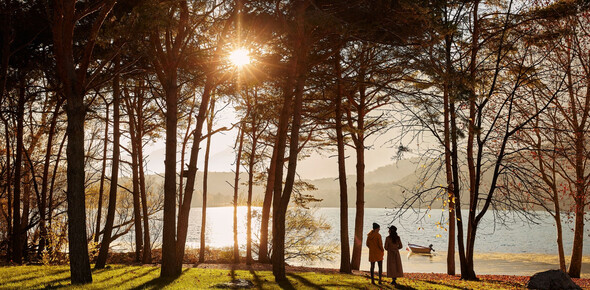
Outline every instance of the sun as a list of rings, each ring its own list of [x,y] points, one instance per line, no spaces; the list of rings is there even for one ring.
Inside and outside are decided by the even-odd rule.
[[[238,67],[241,67],[250,63],[250,59],[249,54],[247,50],[243,48],[239,48],[231,52],[229,56],[229,59],[232,64]]]

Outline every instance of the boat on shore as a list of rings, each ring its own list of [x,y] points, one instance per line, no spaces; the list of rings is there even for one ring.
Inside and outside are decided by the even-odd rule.
[[[433,245],[431,244],[427,247],[415,244],[413,244],[409,243],[407,249],[409,251],[413,253],[420,254],[431,254],[431,252],[435,251],[432,247]]]

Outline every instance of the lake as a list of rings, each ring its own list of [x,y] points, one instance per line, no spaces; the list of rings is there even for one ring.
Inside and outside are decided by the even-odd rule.
[[[535,212],[539,217],[535,224],[526,222],[512,217],[501,225],[499,221],[502,216],[512,216],[512,211],[498,213],[490,211],[479,227],[475,247],[476,253],[475,258],[477,274],[497,274],[530,275],[538,271],[558,268],[556,234],[555,224],[551,216],[544,212]],[[444,225],[445,221],[440,218],[448,213],[439,209],[430,211],[428,216],[423,210],[404,213],[402,220],[393,221],[391,215],[398,209],[368,208],[365,211],[363,238],[370,231],[373,222],[380,223],[383,240],[387,234],[386,226],[395,225],[405,247],[410,243],[425,245],[432,244],[436,251],[434,256],[409,255],[405,248],[400,251],[403,258],[404,270],[408,272],[446,272],[447,231],[442,227],[437,226],[437,221]],[[207,209],[207,246],[212,247],[233,247],[233,207],[213,207]],[[312,211],[316,217],[324,219],[332,227],[316,242],[339,245],[339,208],[316,208]],[[187,248],[198,248],[200,243],[201,208],[191,208]],[[238,239],[241,248],[245,249],[246,233],[246,207],[240,206],[238,210]],[[573,237],[573,223],[564,223],[564,244],[567,261],[571,252]],[[336,255],[332,261],[305,262],[306,266],[339,268],[339,259]],[[349,213],[349,235],[351,245],[354,231],[355,208],[350,208]],[[369,270],[368,253],[363,241],[363,253],[361,270]],[[582,273],[590,273],[590,256],[585,256]],[[119,242],[131,242],[134,234],[130,233]],[[259,233],[259,224],[254,223],[253,233]],[[590,229],[585,228],[585,238],[590,238]],[[463,218],[467,220],[467,211],[463,211]],[[253,211],[260,212],[260,207],[253,207]],[[295,265],[302,265],[297,261],[290,261]],[[456,270],[459,272],[458,257]],[[162,235],[154,233],[155,238]]]

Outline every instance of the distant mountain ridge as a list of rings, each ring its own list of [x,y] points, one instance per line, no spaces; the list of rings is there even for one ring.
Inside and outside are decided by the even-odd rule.
[[[409,159],[396,162],[365,173],[365,207],[369,208],[374,207],[393,207],[394,203],[402,201],[402,190],[399,185],[404,181],[417,180],[416,171],[418,167],[418,159]],[[208,206],[232,206],[233,196],[234,172],[209,172],[208,179]],[[316,205],[323,207],[338,207],[340,198],[339,184],[337,177],[308,180],[305,181],[314,185],[318,189],[313,191],[304,191],[303,193],[312,195],[317,198],[323,200]],[[202,194],[203,172],[198,172],[196,188],[191,205],[191,207],[202,207]],[[347,179],[349,203],[350,207],[354,207],[356,203],[356,175],[350,174]],[[253,186],[253,200],[255,205],[261,205],[264,198],[265,183]],[[240,173],[239,197],[240,203],[245,203],[247,192],[247,173]],[[163,178],[158,175],[152,177],[154,181],[158,180],[163,183]]]

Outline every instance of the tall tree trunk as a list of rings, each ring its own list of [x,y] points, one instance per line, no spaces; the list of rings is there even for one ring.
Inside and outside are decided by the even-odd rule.
[[[282,195],[279,200],[280,203],[278,208],[274,210],[273,221],[273,273],[277,282],[286,281],[285,264],[285,232],[286,212],[288,207],[294,184],[298,157],[299,137],[299,133],[301,125],[301,115],[303,100],[303,94],[305,79],[302,70],[303,65],[298,65],[298,70],[297,83],[293,105],[293,116],[291,128],[289,147],[289,154],[286,179]],[[304,46],[300,49],[298,58],[303,60],[305,51],[305,47]],[[301,13],[300,23],[298,28],[303,29],[303,12],[298,12]],[[303,32],[300,32],[302,42],[304,43]],[[276,167],[282,167],[281,163]]]
[[[340,272],[345,273],[351,273],[352,271],[351,266],[348,227],[348,202],[347,181],[345,163],[345,154],[342,119],[343,110],[342,109],[342,86],[340,56],[340,51],[337,52],[335,60],[335,67],[337,78],[337,85],[335,107],[335,125],[337,141],[338,159],[338,170],[340,194],[340,237],[341,243]]]
[[[186,241],[188,230],[188,224],[190,212],[190,207],[195,186],[197,167],[197,160],[200,148],[200,144],[202,136],[202,131],[207,115],[211,93],[214,88],[215,82],[213,74],[207,75],[207,77],[197,117],[195,130],[193,134],[193,142],[189,159],[188,173],[182,204],[178,216],[178,224],[176,252],[177,258],[176,270],[179,275],[182,268],[182,261],[184,254]]]
[[[105,98],[106,113],[105,111],[105,126],[103,150],[103,155],[101,172],[99,186],[99,192],[96,223],[95,230],[94,242],[97,243],[99,239],[100,228],[102,220],[103,197],[104,191],[104,184],[106,172],[106,166],[108,147],[108,142],[109,120],[109,107],[110,107],[108,103]]]
[[[574,117],[576,125],[575,140],[575,169],[576,173],[575,190],[575,194],[574,198],[575,204],[575,216],[574,237],[570,265],[568,272],[572,278],[580,278],[582,262],[583,252],[584,226],[584,218],[586,202],[586,182],[584,166],[586,162],[585,149],[585,131],[581,128],[585,128],[585,119],[578,121],[576,117]],[[575,104],[571,111],[576,112]],[[575,100],[570,103],[574,104]]]
[[[109,201],[106,220],[101,244],[95,266],[95,269],[103,269],[106,264],[110,244],[112,241],[112,233],[116,209],[118,182],[120,151],[120,115],[119,111],[120,105],[120,97],[119,76],[117,73],[113,79],[113,144],[112,167],[109,194]],[[118,68],[118,58],[116,61],[116,65]]]
[[[37,252],[37,256],[40,258],[47,244],[48,235],[47,237],[47,201],[49,177],[49,170],[52,151],[54,144],[53,140],[55,135],[59,113],[62,103],[63,98],[55,96],[60,99],[56,101],[50,125],[47,134],[48,134],[45,155],[45,162],[43,166],[41,193],[41,197],[39,205],[39,233],[40,237],[39,242],[39,246]]]
[[[275,189],[273,205],[273,247],[272,256],[273,274],[275,277],[275,281],[281,283],[287,280],[285,270],[285,230],[286,214],[293,189],[298,158],[299,138],[302,116],[303,99],[307,68],[305,61],[307,57],[307,41],[305,33],[305,11],[310,4],[309,1],[298,1],[295,5],[295,13],[296,39],[294,49],[294,56],[290,74],[295,79],[287,81],[293,82],[294,86],[294,93],[291,97],[291,91],[288,85],[285,91],[286,97],[283,106],[282,114],[279,121],[278,143],[279,147],[276,170],[275,181]],[[288,120],[291,115],[292,120],[289,144],[289,154],[286,178],[284,188],[281,192],[282,178],[282,162],[286,148]]]
[[[455,198],[453,182],[452,162],[451,158],[450,125],[450,99],[450,85],[452,73],[451,52],[452,41],[451,36],[445,36],[445,51],[446,71],[447,75],[445,79],[443,101],[444,125],[444,136],[445,158],[445,166],[447,185],[447,190],[446,190],[449,201],[448,237],[447,260],[447,275],[455,275],[455,221]]]
[[[11,150],[11,134],[9,124],[7,119],[0,112],[0,118],[4,124],[5,140],[6,156],[5,154],[6,162],[6,178],[7,186],[6,184],[7,202],[7,206],[8,210],[7,217],[7,229],[11,236],[10,239],[8,256],[12,257],[13,249],[13,224],[12,226],[13,212],[12,210],[13,206],[13,192],[12,187],[10,183],[12,181],[11,164],[12,155]]]
[[[72,93],[69,94],[67,106],[68,123],[66,133],[68,137],[68,144],[66,149],[67,165],[68,233],[69,246],[70,268],[72,284],[83,284],[92,282],[88,252],[86,233],[85,193],[84,186],[85,180],[84,157],[84,124],[86,112],[86,108],[83,102],[83,95]]]
[[[253,191],[254,173],[254,169],[256,154],[256,150],[258,138],[257,133],[257,121],[256,116],[257,98],[256,96],[257,92],[254,92],[254,110],[250,110],[251,118],[252,141],[250,154],[248,164],[248,185],[247,208],[247,235],[246,258],[246,262],[249,266],[252,262],[252,199]]]
[[[163,233],[162,241],[162,263],[160,277],[175,277],[180,275],[180,269],[176,267],[177,262],[176,247],[176,165],[177,133],[178,109],[177,105],[178,101],[178,88],[176,80],[176,71],[172,70],[165,85],[166,91],[166,121],[165,170],[164,193]]]
[[[207,138],[204,165],[203,182],[202,189],[203,193],[202,206],[202,214],[201,229],[200,238],[199,261],[201,263],[203,263],[205,259],[206,239],[206,229],[207,207],[208,176],[209,160],[210,155],[211,139],[213,120],[215,112],[215,98],[216,97],[212,96],[209,117],[207,123]]]
[[[142,223],[140,198],[139,161],[139,151],[141,151],[141,142],[137,144],[137,135],[140,134],[135,126],[135,122],[133,118],[131,113],[129,119],[129,124],[131,133],[132,173],[132,185],[133,207],[134,218],[135,238],[135,262],[141,262],[141,253],[143,246],[143,234],[141,222]]]
[[[271,207],[273,203],[273,195],[275,184],[275,179],[277,160],[277,156],[278,138],[277,138],[274,145],[268,171],[267,181],[265,190],[265,194],[263,202],[262,212],[261,219],[260,238],[259,253],[259,263],[270,263],[270,260],[268,248],[268,239],[270,216]]]
[[[461,195],[459,177],[458,145],[457,118],[455,103],[454,98],[449,98],[450,123],[451,151],[453,190],[455,198],[455,209],[457,237],[457,243],[459,254],[460,265],[462,278],[463,278],[464,273],[467,273],[467,264],[465,252],[464,239],[463,222],[461,208]]]
[[[143,153],[143,146],[142,137],[144,133],[143,118],[143,95],[138,103],[137,113],[136,115],[138,127],[138,133],[136,137],[138,162],[140,191],[141,197],[141,203],[143,215],[143,225],[144,231],[142,257],[142,264],[150,264],[152,259],[151,252],[151,242],[148,210],[147,203],[148,205],[147,197]]]
[[[16,120],[17,118],[16,144],[15,161],[14,165],[13,194],[13,200],[12,251],[11,259],[14,263],[21,264],[22,262],[23,248],[23,235],[21,213],[21,197],[23,178],[22,169],[23,143],[24,112],[25,100],[25,83],[24,76],[20,77],[19,95],[17,103]]]
[[[364,154],[364,128],[364,123],[366,100],[366,88],[364,84],[365,72],[364,64],[361,64],[359,76],[359,99],[357,111],[357,132],[355,137],[353,134],[353,140],[355,144],[356,158],[356,173],[357,177],[356,184],[356,201],[355,224],[355,232],[351,265],[352,270],[359,270],[362,253],[363,228],[364,222],[364,189],[365,185],[364,180],[365,171]]]
[[[238,237],[238,232],[237,211],[238,203],[239,181],[239,176],[241,164],[241,158],[243,145],[245,124],[243,122],[240,128],[239,139],[237,141],[238,149],[236,158],[236,162],[234,183],[233,208],[234,206],[233,219],[233,236],[234,240],[233,255],[233,260],[236,264],[240,262],[239,250]]]

